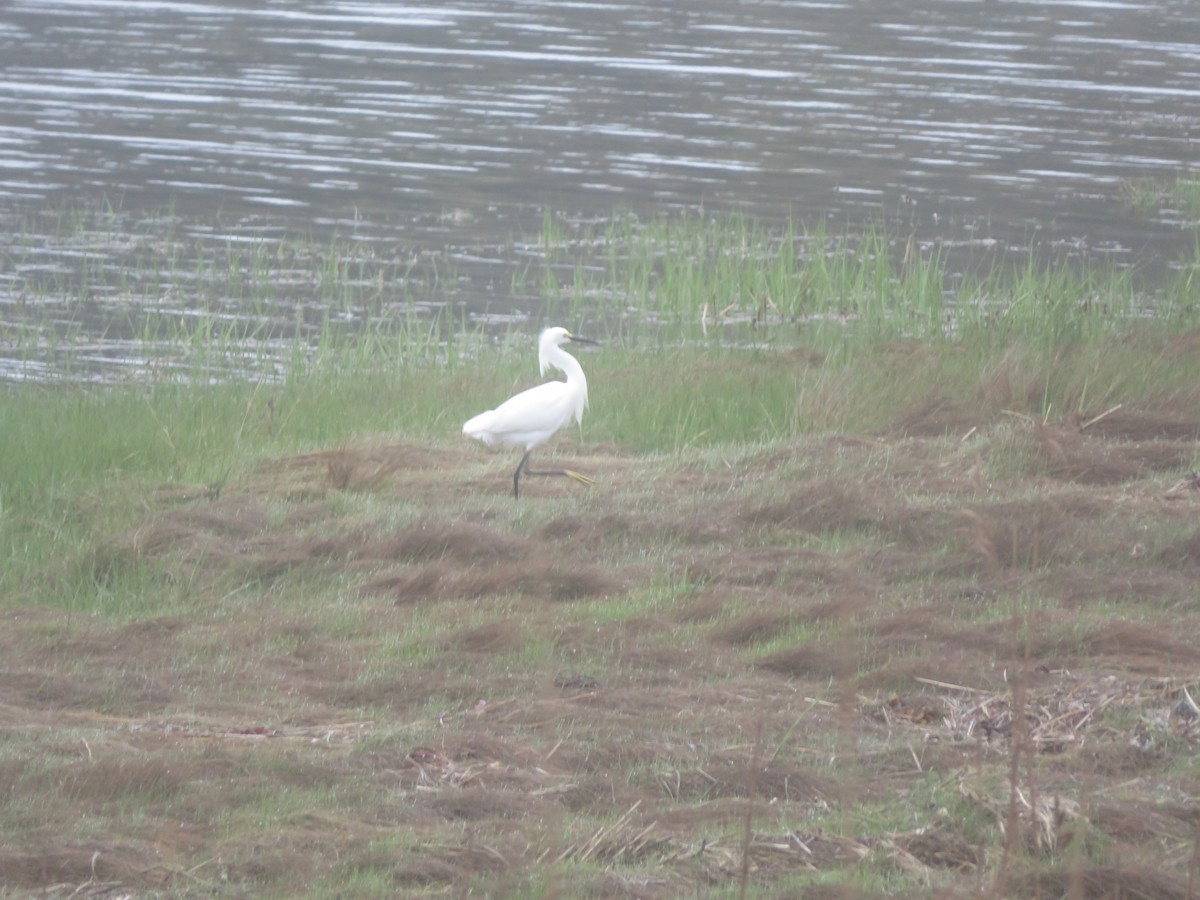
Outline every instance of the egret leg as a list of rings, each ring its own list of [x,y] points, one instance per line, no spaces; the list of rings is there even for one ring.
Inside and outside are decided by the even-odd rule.
[[[514,473],[513,479],[514,491],[514,499],[519,499],[519,479],[522,471],[529,457],[531,450],[527,450],[522,457]]]
[[[568,477],[583,484],[590,485],[596,483],[590,477],[569,469],[551,470],[534,470],[525,467],[531,452],[529,449],[523,456],[514,474],[513,480],[514,488],[514,498],[519,498],[519,481],[521,474],[536,476],[559,476]]]

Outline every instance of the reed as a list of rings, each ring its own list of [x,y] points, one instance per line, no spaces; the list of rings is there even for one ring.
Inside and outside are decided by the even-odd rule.
[[[974,352],[1019,341],[1049,348],[1114,332],[1147,315],[1185,324],[1196,316],[1193,286],[1196,260],[1180,261],[1171,284],[1140,285],[1133,272],[1109,266],[1039,259],[1031,249],[1024,262],[947,255],[940,244],[876,227],[859,234],[830,235],[822,229],[805,232],[791,222],[773,228],[740,216],[639,218],[619,214],[605,224],[573,223],[547,213],[538,240],[529,245],[538,260],[513,274],[512,292],[539,304],[541,321],[560,320],[628,346],[674,347],[691,343],[756,349],[800,347],[843,360],[890,340],[952,341]],[[153,234],[140,233],[116,210],[62,211],[28,219],[15,228],[5,256],[21,269],[0,273],[15,303],[7,308],[3,333],[17,366],[23,358],[34,378],[48,356],[70,380],[87,375],[88,344],[103,315],[105,339],[127,342],[129,356],[145,359],[154,377],[163,370],[211,378],[285,376],[299,356],[336,351],[356,356],[394,338],[413,347],[413,336],[425,330],[443,341],[497,329],[472,325],[456,302],[454,275],[437,262],[395,257],[371,240],[333,236],[324,242],[269,232],[230,233],[182,224],[166,213],[146,222]]]
[[[1139,317],[1181,314],[1178,285],[1138,285],[1133,272],[1107,265],[1043,259],[1030,248],[1023,262],[958,256],[951,262],[939,244],[875,228],[858,235],[798,231],[793,222],[775,229],[735,216],[708,218],[657,218],[647,222],[620,216],[603,229],[586,224],[571,232],[559,221],[548,220],[542,242],[541,286],[548,314],[586,321],[617,338],[673,344],[692,341],[740,346],[809,346],[827,354],[856,352],[886,340],[954,341],[975,351],[1018,341],[1051,347],[1124,328]]]
[[[1193,226],[1200,221],[1200,175],[1195,172],[1183,172],[1168,178],[1149,178],[1132,180],[1124,184],[1122,190],[1122,200],[1125,206],[1136,214],[1147,217],[1181,221]]]

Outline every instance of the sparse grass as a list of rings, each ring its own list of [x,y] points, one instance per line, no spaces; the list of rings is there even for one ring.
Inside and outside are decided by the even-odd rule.
[[[1193,225],[1200,221],[1200,175],[1194,172],[1186,172],[1167,179],[1145,179],[1128,182],[1124,187],[1123,200],[1128,208],[1143,216],[1159,218],[1164,216],[1181,220],[1185,223]]]
[[[1104,897],[1139,878],[1143,896],[1187,898],[1200,791],[1197,773],[1198,584],[1196,325],[1189,300],[1147,321],[1128,280],[1112,273],[986,272],[976,286],[949,296],[937,254],[874,234],[850,243],[776,234],[745,223],[657,223],[603,237],[608,269],[552,262],[542,276],[568,314],[610,331],[605,347],[582,358],[593,387],[584,429],[540,450],[598,478],[593,488],[541,479],[516,503],[508,493],[515,458],[462,442],[457,429],[469,414],[536,380],[530,334],[460,345],[414,327],[296,349],[283,378],[247,382],[24,386],[0,393],[0,657],[0,783],[10,787],[0,808],[0,892],[246,895],[742,896],[771,897],[824,889],[832,896]],[[241,274],[221,291],[269,291],[276,250],[232,247]],[[551,218],[545,241],[568,259],[585,237]],[[322,279],[361,281],[329,252]],[[632,296],[654,317],[634,322],[620,312]],[[238,343],[223,333],[203,353]]]

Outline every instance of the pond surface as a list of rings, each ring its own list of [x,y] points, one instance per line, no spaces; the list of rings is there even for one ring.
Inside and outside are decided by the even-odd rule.
[[[1195,241],[1181,214],[1165,208],[1147,222],[1123,211],[1119,191],[1131,180],[1174,176],[1200,159],[1200,3],[1180,0],[724,0],[621,2],[518,0],[434,3],[73,0],[9,0],[0,10],[0,271],[0,328],[11,325],[39,270],[105,251],[57,247],[53,233],[36,240],[38,210],[110,205],[129,218],[132,240],[163,227],[202,238],[348,235],[398,259],[441,260],[454,267],[455,298],[469,316],[538,316],[536,294],[514,287],[514,273],[528,262],[519,245],[536,242],[544,211],[577,221],[605,221],[617,210],[636,215],[740,211],[767,223],[788,219],[840,233],[880,222],[951,247],[980,241],[1106,255],[1124,266],[1170,261]],[[101,343],[112,330],[102,297],[72,322]]]

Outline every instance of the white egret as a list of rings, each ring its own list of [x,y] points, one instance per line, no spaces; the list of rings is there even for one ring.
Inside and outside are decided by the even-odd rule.
[[[567,342],[594,344],[598,341],[575,336],[562,326],[544,329],[539,338],[539,362],[541,375],[551,366],[566,373],[566,381],[547,382],[513,396],[498,407],[475,416],[463,425],[463,434],[480,440],[489,445],[497,444],[524,448],[524,453],[513,475],[514,498],[519,497],[519,481],[522,474],[544,476],[565,476],[585,484],[594,484],[593,479],[569,469],[536,471],[525,467],[532,449],[549,439],[554,433],[573,419],[580,423],[587,404],[587,385],[584,373],[577,360],[561,348]]]

